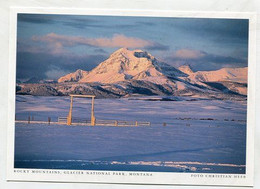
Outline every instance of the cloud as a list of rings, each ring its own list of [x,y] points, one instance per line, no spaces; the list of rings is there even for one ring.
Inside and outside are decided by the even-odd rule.
[[[115,22],[115,17],[101,16],[93,16],[87,15],[89,16],[80,15],[82,16],[76,15],[65,15],[39,14],[35,14],[19,13],[18,16],[18,23],[23,23],[36,24],[40,25],[41,24],[55,24],[60,26],[64,26],[76,29],[83,29],[90,28],[103,29],[107,30],[108,29],[113,29],[111,30],[126,28],[124,29],[136,28],[140,27],[141,24],[135,23],[137,24],[128,24],[125,22]]]
[[[212,54],[202,51],[190,49],[180,49],[174,52],[169,56],[164,58],[164,62],[165,61],[172,65],[177,67],[184,64],[189,64],[193,67],[195,71],[202,70],[216,70],[225,67],[243,67],[247,66],[247,58],[235,57],[229,56],[225,56],[214,54]]]
[[[59,42],[47,43],[47,45],[45,44],[38,43],[32,40],[26,40],[18,39],[17,44],[17,51],[20,52],[38,53],[44,53],[54,55],[70,54],[70,52],[64,48],[64,46]]]
[[[153,42],[151,45],[144,47],[145,49],[150,50],[154,50],[163,51],[168,50],[171,48],[169,46],[160,44],[161,43]]]
[[[66,15],[61,15],[35,14],[31,14],[19,13],[18,16],[18,23],[22,22],[26,23],[37,24],[60,24],[66,26],[72,27],[78,29],[83,29],[87,27],[103,27],[105,26],[101,24],[97,24],[99,23],[97,19],[93,19],[93,17],[91,16],[86,17],[86,16]]]
[[[155,26],[156,24],[154,22],[150,21],[138,21],[134,24],[138,25],[138,27],[143,26],[147,27],[148,26]]]
[[[140,29],[140,27],[144,26],[144,27],[156,25],[154,23],[150,22],[141,22],[143,21],[137,22],[131,22],[128,17],[122,17],[118,19],[118,17],[108,16],[95,16],[81,17],[78,16],[74,17],[68,17],[68,19],[63,19],[59,22],[63,25],[78,29],[92,28],[105,29],[105,30],[112,29],[113,31],[116,29],[127,29],[125,30],[134,29]]]
[[[210,54],[206,54],[206,56],[201,59],[204,61],[208,61],[218,63],[246,63],[247,61],[247,59],[242,58],[238,58],[229,56],[225,56]]]
[[[66,19],[62,19],[60,22],[62,25],[67,26],[78,29],[84,29],[88,27],[98,28],[105,27],[98,20],[93,18],[93,16],[87,16],[89,17],[83,16],[68,16],[64,18]]]
[[[58,79],[56,78],[61,77],[67,74],[67,73],[66,71],[59,68],[55,68],[51,69],[45,72],[46,77],[49,79]]]
[[[73,36],[59,35],[54,33],[50,33],[44,36],[33,36],[32,39],[34,41],[44,42],[50,44],[54,44],[55,50],[60,50],[62,46],[70,47],[71,46],[84,45],[96,47],[118,48],[122,47],[135,48],[143,48],[147,47],[148,49],[159,50],[163,50],[168,49],[168,47],[153,41],[146,40],[139,38],[133,37],[129,37],[122,34],[114,34],[113,37],[109,38],[90,38],[78,36]]]
[[[228,63],[243,62],[247,62],[247,59],[243,58],[238,58],[229,56],[225,56],[214,54],[212,54],[202,51],[190,49],[180,49],[176,51],[170,56],[168,58],[172,60],[185,60],[194,61],[198,60],[207,62],[224,63]]]
[[[65,25],[63,26],[68,26],[73,28],[80,29],[92,28],[99,29],[106,29],[104,30],[112,29],[114,31],[116,29],[123,29],[138,28],[138,26],[137,25],[125,24],[116,24],[112,25],[101,23],[98,24],[97,22],[85,22],[69,21],[62,21],[61,24]]]
[[[88,40],[87,38],[86,42],[88,43],[88,41],[89,41],[91,45],[95,46],[106,47],[122,47],[137,48],[141,48],[146,46],[150,46],[151,44],[151,42],[139,38],[129,37],[126,36],[121,34],[116,34],[111,38],[97,38]]]
[[[98,48],[99,49],[95,49],[94,52],[96,53],[107,54],[107,53],[104,49]]]
[[[177,27],[181,32],[192,31],[191,33],[195,36],[203,37],[207,36],[211,38],[215,43],[228,43],[226,42],[235,43],[239,43],[246,44],[248,40],[249,23],[249,19],[212,19],[190,18],[184,18],[182,19],[176,19],[175,22],[175,27]]]
[[[77,69],[90,70],[106,59],[108,55],[104,49],[105,47],[112,48],[116,47],[141,48],[151,48],[160,50],[169,48],[158,43],[138,38],[117,34],[109,38],[89,38],[78,36],[72,36],[58,35],[54,33],[51,33],[43,36],[33,36],[31,40],[19,39],[17,45],[17,79],[28,79],[34,77],[42,79],[56,79],[65,73],[69,73],[74,71]],[[81,45],[86,45],[93,48],[94,55],[77,54],[68,47],[76,47]]]
[[[40,79],[56,79],[65,74],[76,71],[78,69],[86,70],[90,70],[97,66],[100,62],[104,61],[107,57],[102,54],[92,55],[81,55],[83,56],[73,54],[57,55],[40,52],[17,52],[17,79],[21,80],[36,77]]]
[[[24,22],[36,24],[53,24],[55,23],[54,20],[53,16],[49,15],[35,14],[26,14],[22,13],[24,14],[19,13],[18,16],[18,23],[20,22]]]
[[[177,50],[174,55],[174,57],[182,59],[196,59],[204,57],[207,54],[201,51],[188,49],[179,49],[181,50]]]

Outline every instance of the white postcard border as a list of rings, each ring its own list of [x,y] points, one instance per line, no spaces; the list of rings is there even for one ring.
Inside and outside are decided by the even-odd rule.
[[[12,181],[34,181],[69,182],[113,183],[140,184],[172,184],[195,185],[214,185],[237,186],[253,186],[254,158],[254,138],[255,116],[255,95],[256,61],[256,14],[254,13],[199,12],[164,11],[148,10],[135,10],[89,9],[47,8],[36,8],[12,7],[10,11],[10,22],[9,75],[8,82],[9,86],[8,95],[8,123],[7,134],[8,138],[7,149],[7,180]],[[246,150],[246,174],[229,174],[185,173],[147,172],[111,171],[60,170],[34,169],[14,169],[14,150],[15,128],[14,122],[15,114],[15,95],[16,61],[17,17],[17,13],[59,14],[84,15],[133,16],[162,17],[219,18],[249,19],[249,25],[248,82],[247,133]],[[147,173],[147,174],[137,176],[137,173]],[[121,173],[125,173],[125,175],[118,175]],[[131,177],[130,173],[135,175]],[[49,173],[42,173],[44,171]]]

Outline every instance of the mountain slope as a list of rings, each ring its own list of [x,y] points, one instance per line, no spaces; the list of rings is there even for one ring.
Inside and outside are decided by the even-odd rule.
[[[177,68],[179,69],[179,70],[188,75],[190,75],[194,73],[190,66],[191,65],[183,65]]]
[[[17,94],[48,95],[88,94],[93,94],[98,97],[109,98],[121,97],[154,95],[167,96],[182,96],[225,99],[245,98],[247,94],[247,68],[224,68],[214,71],[200,71],[194,72],[188,65],[180,66],[177,70],[176,68],[158,60],[153,56],[147,52],[140,50],[129,50],[125,48],[121,48],[110,55],[109,58],[90,71],[79,70],[59,78],[58,84],[17,84]]]
[[[78,69],[78,70],[72,73],[70,73],[58,79],[58,81],[59,83],[64,82],[77,82],[88,75],[88,72],[83,70]]]
[[[177,90],[173,88],[166,84],[160,85],[148,81],[140,80],[133,80],[131,81],[124,81],[112,84],[90,83],[67,82],[61,83],[37,84],[18,84],[16,90],[16,94],[21,95],[51,96],[60,96],[74,94],[81,94],[94,95],[98,98],[118,98],[125,97],[158,96],[172,96],[187,97],[190,99],[196,100],[196,98],[211,99],[239,100],[243,100],[246,98],[243,96],[231,93],[224,93],[221,91],[217,91],[201,89],[195,87],[193,88],[188,88],[181,90]]]
[[[79,82],[92,82],[109,83],[113,83],[121,81],[132,80],[130,79],[137,80],[143,80],[152,81],[160,84],[170,82],[167,77],[174,77],[185,76],[185,74],[173,67],[165,63],[159,61],[154,57],[150,54],[144,51],[140,50],[136,50],[132,51],[125,48],[121,48],[110,55],[108,59],[98,65],[97,67],[90,71],[88,75],[79,80]]]
[[[242,68],[223,68],[219,70],[213,71],[200,71],[193,73],[189,74],[189,77],[188,77],[191,81],[208,82],[216,82],[229,81],[243,83],[247,83],[247,78],[248,68],[246,67]]]

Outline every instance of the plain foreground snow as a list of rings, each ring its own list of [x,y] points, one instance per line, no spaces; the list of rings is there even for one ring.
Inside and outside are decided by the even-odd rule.
[[[104,119],[138,121],[151,121],[151,127],[132,127],[86,126],[70,126],[54,124],[47,125],[43,124],[32,124],[16,123],[15,138],[15,168],[67,169],[92,170],[113,170],[187,172],[228,173],[245,173],[246,145],[246,101],[225,101],[200,99],[196,101],[186,98],[177,99],[177,101],[156,101],[157,97],[153,99],[95,99],[95,114],[97,119]],[[36,120],[46,121],[50,116],[52,121],[57,121],[58,116],[67,117],[70,101],[69,97],[52,97],[22,96],[16,95],[16,120],[26,120],[30,114]],[[73,116],[89,120],[91,104],[89,99],[75,99]]]

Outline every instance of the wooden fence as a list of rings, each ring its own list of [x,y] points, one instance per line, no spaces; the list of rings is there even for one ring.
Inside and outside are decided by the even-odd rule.
[[[151,126],[151,124],[150,122],[136,121],[132,121],[114,120],[108,120],[96,119],[95,124],[97,126]],[[72,124],[86,125],[91,124],[91,120],[78,118],[73,118],[72,120]],[[59,117],[58,120],[58,122],[63,124],[67,122],[67,117]]]

